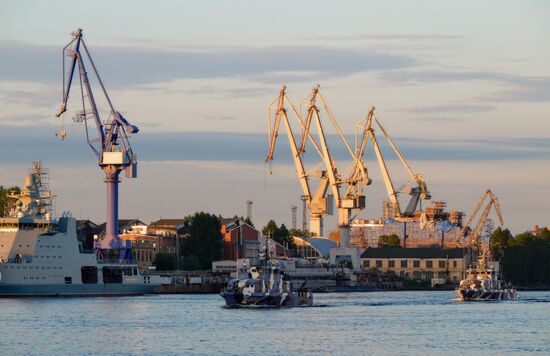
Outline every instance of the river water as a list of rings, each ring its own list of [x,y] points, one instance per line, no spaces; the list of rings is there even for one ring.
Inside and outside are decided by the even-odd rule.
[[[217,295],[167,295],[109,298],[57,298],[1,299],[0,304],[0,355],[29,354],[209,354],[283,355],[294,354],[368,354],[417,355],[434,354],[458,355],[473,354],[550,354],[550,292],[520,292],[520,300],[511,302],[463,303],[451,301],[455,294],[451,291],[433,292],[384,292],[333,294],[315,294],[315,307],[286,309],[252,310],[222,308],[223,300]]]

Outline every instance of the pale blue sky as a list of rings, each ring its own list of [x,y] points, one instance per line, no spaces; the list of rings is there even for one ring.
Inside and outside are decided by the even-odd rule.
[[[52,117],[60,102],[61,78],[61,49],[70,39],[70,32],[80,26],[117,109],[142,129],[133,140],[141,161],[140,180],[124,182],[122,216],[134,215],[146,219],[185,215],[200,209],[228,215],[245,213],[245,200],[253,198],[258,226],[272,217],[289,225],[291,204],[299,204],[299,187],[290,167],[283,135],[273,177],[266,178],[263,164],[267,103],[273,100],[282,84],[287,84],[290,97],[298,103],[317,82],[344,130],[351,136],[356,122],[373,106],[415,168],[425,174],[435,199],[447,200],[450,207],[469,211],[485,188],[490,187],[500,196],[508,225],[518,232],[534,224],[549,225],[544,202],[550,198],[549,134],[550,90],[550,3],[543,1],[464,1],[460,2],[288,1],[269,2],[251,1],[15,1],[0,2],[0,151],[10,153],[0,156],[0,184],[16,184],[32,160],[40,157],[52,169],[59,210],[71,210],[100,222],[103,218],[101,175],[84,143],[82,128],[71,122],[72,103],[63,125]],[[375,181],[370,190],[369,207],[362,217],[378,217],[384,188]],[[66,144],[56,143],[53,133],[65,124],[70,132]],[[84,190],[89,198],[84,204],[76,192]],[[209,182],[206,191],[199,183]],[[395,179],[406,179],[400,172]],[[377,167],[371,162],[374,177]]]

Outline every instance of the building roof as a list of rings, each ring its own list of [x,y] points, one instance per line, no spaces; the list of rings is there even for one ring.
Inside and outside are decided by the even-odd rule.
[[[235,218],[221,218],[220,221],[222,226],[226,226],[226,231],[228,232],[233,230],[241,225],[246,225],[255,230],[258,231],[255,227],[247,223],[243,220],[237,217],[233,217]]]
[[[303,242],[309,245],[318,252],[322,256],[327,258],[330,254],[330,249],[335,247],[338,245],[334,241],[324,237],[308,237],[308,238],[293,236],[294,242],[297,244],[304,244]]]
[[[148,225],[138,219],[119,219],[118,221],[119,227],[124,227],[134,225]]]
[[[459,248],[442,248],[438,247],[416,248],[388,247],[383,247],[381,248],[368,248],[361,256],[361,258],[418,258],[422,259],[429,258],[463,258],[467,253],[467,249]]]
[[[184,218],[181,218],[177,219],[160,219],[151,223],[149,226],[152,227],[161,227],[174,226],[183,225],[188,221]]]

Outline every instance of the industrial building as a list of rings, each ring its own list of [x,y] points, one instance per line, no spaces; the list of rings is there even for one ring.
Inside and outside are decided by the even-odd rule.
[[[393,273],[400,277],[419,280],[428,280],[435,284],[443,284],[447,282],[456,282],[464,278],[464,274],[470,259],[469,253],[467,248],[442,248],[438,247],[416,248],[385,247],[381,248],[368,248],[360,257],[362,270],[377,269],[381,271]]]

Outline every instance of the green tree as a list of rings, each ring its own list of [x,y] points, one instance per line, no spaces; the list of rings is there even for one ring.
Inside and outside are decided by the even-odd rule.
[[[274,238],[276,233],[278,229],[278,227],[277,223],[273,220],[269,220],[267,224],[263,227],[262,232],[265,236],[269,236],[273,238]]]
[[[190,222],[189,231],[189,235],[186,240],[183,253],[184,257],[195,256],[200,262],[201,269],[211,269],[211,262],[221,259],[222,255],[223,241],[221,230],[221,223],[219,218],[215,215],[204,212],[198,212],[189,218]],[[195,262],[195,257],[191,259]]]
[[[507,245],[504,249],[501,258],[502,269],[505,279],[510,281],[519,286],[544,286],[548,287],[550,284],[550,240],[546,233],[535,235],[530,232],[525,232],[517,235],[513,238],[509,240]]]
[[[8,187],[4,187],[0,185],[0,217],[5,217],[8,215],[10,207],[10,200],[8,197],[9,194],[19,194],[20,192],[20,188],[16,186]]]
[[[281,225],[277,230],[275,234],[274,240],[287,248],[292,251],[296,251],[296,247],[294,243],[293,239],[289,231],[284,224],[281,224]]]
[[[156,269],[162,271],[166,271],[175,270],[176,268],[176,257],[172,255],[167,253],[162,253],[160,252],[155,255],[155,258],[153,264],[155,265]]]
[[[379,236],[378,242],[378,246],[381,247],[400,247],[401,245],[398,235],[394,234],[389,234],[391,235],[383,235]]]
[[[190,256],[182,257],[181,260],[180,264],[182,269],[188,271],[200,270],[202,268],[202,264],[201,260],[202,259],[197,256],[193,255],[188,255]]]
[[[500,261],[502,257],[504,250],[508,245],[513,238],[511,232],[507,229],[503,229],[499,227],[491,234],[489,242],[489,246],[491,254],[494,260]]]

